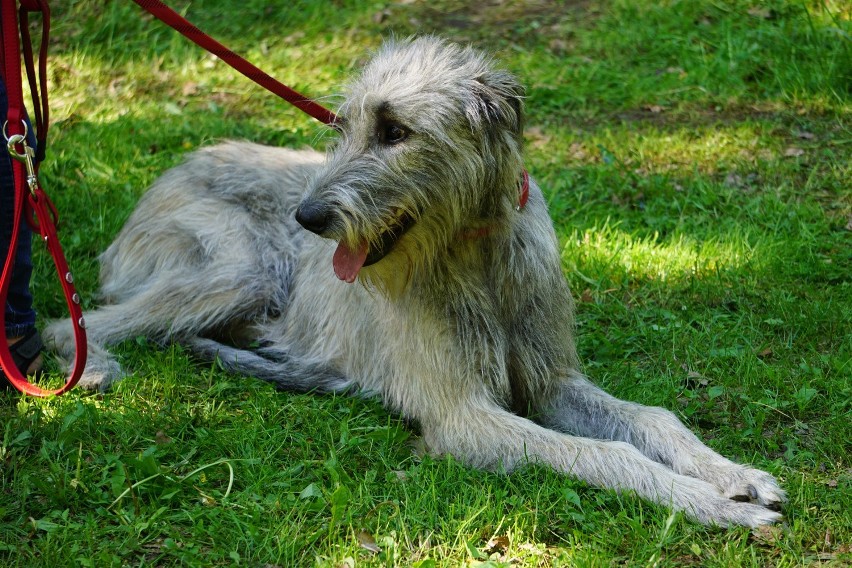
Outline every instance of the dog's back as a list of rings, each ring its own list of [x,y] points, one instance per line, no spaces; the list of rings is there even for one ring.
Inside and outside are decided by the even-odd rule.
[[[123,375],[113,357],[101,347],[140,335],[156,341],[177,340],[204,335],[230,338],[238,343],[251,338],[246,333],[256,322],[283,311],[290,297],[290,288],[304,233],[292,218],[307,180],[323,161],[325,156],[312,150],[291,150],[241,142],[226,142],[191,154],[186,161],[163,174],[148,190],[112,244],[101,256],[100,309],[85,313],[90,343],[89,361],[79,386],[103,389]],[[60,356],[69,357],[74,349],[68,321],[51,323],[44,335]]]
[[[115,240],[101,256],[101,301],[111,304],[124,302],[148,289],[170,281],[176,282],[195,273],[203,273],[212,265],[234,267],[233,259],[240,259],[238,274],[234,274],[235,284],[245,282],[258,272],[275,278],[254,278],[255,283],[288,280],[304,233],[293,220],[293,213],[304,190],[306,180],[324,160],[323,155],[312,150],[293,150],[269,147],[251,143],[230,141],[194,153],[182,164],[166,172],[145,194]],[[258,291],[257,298],[269,297],[270,290]],[[281,303],[286,298],[276,298],[271,304]],[[249,311],[254,302],[243,307]]]

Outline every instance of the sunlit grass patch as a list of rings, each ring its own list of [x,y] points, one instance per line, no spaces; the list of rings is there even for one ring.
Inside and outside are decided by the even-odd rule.
[[[676,286],[696,280],[704,280],[718,277],[721,272],[741,271],[747,267],[750,271],[764,269],[762,259],[775,257],[770,249],[775,248],[765,242],[757,242],[746,234],[728,233],[719,237],[699,240],[682,233],[661,238],[659,234],[644,236],[629,233],[608,223],[581,231],[575,231],[567,238],[562,250],[563,264],[568,271],[577,271],[584,280],[598,283],[605,281],[607,286],[630,286],[646,280]]]
[[[699,173],[712,175],[738,167],[756,167],[760,164],[784,159],[785,144],[795,144],[776,135],[786,130],[791,140],[795,134],[795,127],[784,123],[769,124],[744,117],[743,121],[732,122],[721,117],[715,119],[712,113],[695,123],[687,114],[677,112],[662,121],[624,121],[616,120],[602,128],[589,129],[587,125],[580,123],[572,129],[555,127],[546,129],[536,126],[529,128],[527,136],[533,156],[556,163],[571,164],[584,164],[609,163],[639,174],[657,173],[681,176]],[[797,143],[805,151],[815,145],[804,140]]]

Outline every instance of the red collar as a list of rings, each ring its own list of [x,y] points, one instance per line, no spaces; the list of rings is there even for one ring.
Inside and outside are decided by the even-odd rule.
[[[529,174],[525,168],[522,173],[522,180],[519,189],[519,199],[517,207],[516,205],[516,210],[519,211],[525,207],[527,203],[529,196]]]
[[[518,189],[519,193],[518,202],[514,209],[519,212],[526,206],[529,198],[529,174],[525,168],[522,173],[522,178]],[[460,230],[459,236],[461,239],[470,240],[481,238],[490,235],[494,229],[494,225],[488,225],[483,227]]]

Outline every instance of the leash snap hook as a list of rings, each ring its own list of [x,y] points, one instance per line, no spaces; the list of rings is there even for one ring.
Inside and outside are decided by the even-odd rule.
[[[35,196],[38,183],[34,165],[35,152],[33,148],[28,145],[26,135],[27,137],[28,128],[26,122],[23,123],[24,133],[10,136],[7,133],[8,120],[3,125],[2,134],[7,143],[7,148],[10,156],[15,159],[24,163],[27,173],[27,184],[32,195]],[[16,147],[20,144],[23,148],[23,153],[19,152]]]

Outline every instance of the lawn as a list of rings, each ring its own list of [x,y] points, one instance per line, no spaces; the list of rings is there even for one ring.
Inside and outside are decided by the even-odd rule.
[[[284,82],[335,107],[335,95],[385,36],[434,33],[490,51],[527,86],[527,168],[544,189],[561,242],[564,272],[577,300],[578,347],[589,377],[617,396],[671,409],[718,452],[774,473],[789,494],[783,525],[761,529],[704,527],[633,496],[594,488],[537,466],[508,476],[471,470],[452,460],[417,456],[417,429],[370,400],[292,394],[193,360],[182,348],[130,341],[114,348],[130,376],[103,395],[78,390],[47,401],[0,392],[0,564],[7,566],[454,566],[852,566],[852,26],[850,5],[840,0],[767,1],[675,0],[429,2],[180,0],[174,2],[192,21]],[[141,12],[130,0],[55,1],[49,78],[53,125],[41,178],[64,218],[61,236],[86,307],[97,306],[97,256],[117,233],[147,185],[190,151],[229,137],[277,145],[323,148],[333,134]],[[39,254],[34,284],[41,321],[63,316],[63,302],[47,255]]]

